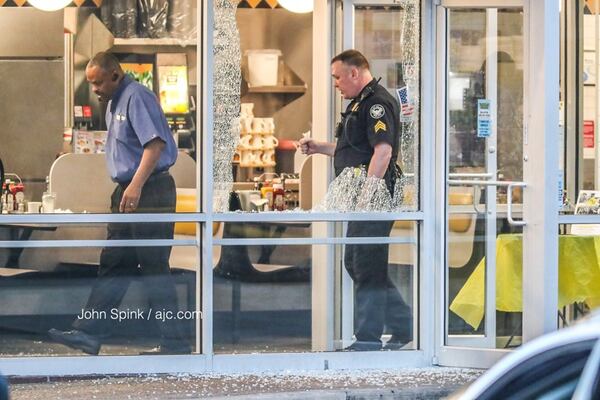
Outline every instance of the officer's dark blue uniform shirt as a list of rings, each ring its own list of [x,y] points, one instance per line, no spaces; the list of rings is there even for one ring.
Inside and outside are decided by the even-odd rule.
[[[177,157],[177,148],[163,112],[155,94],[145,87],[126,75],[121,82],[108,105],[106,116],[108,130],[106,146],[106,156],[109,173],[113,181],[123,183],[131,181],[140,164],[144,148],[147,143],[156,138],[160,138],[166,145],[153,172],[167,171],[175,162]]]
[[[373,79],[370,83],[366,85],[356,98],[351,101],[346,110],[342,115],[342,119],[336,131],[337,142],[334,154],[334,162],[335,172],[338,176],[344,168],[363,165],[368,166],[372,158],[375,146],[380,143],[389,143],[392,147],[392,157],[389,165],[394,165],[398,155],[400,132],[400,111],[398,102],[383,86],[379,85],[377,80]]]

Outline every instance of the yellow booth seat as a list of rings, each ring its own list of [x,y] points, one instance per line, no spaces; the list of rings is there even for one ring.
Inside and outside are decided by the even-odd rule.
[[[176,213],[192,213],[197,211],[196,204],[196,189],[189,189],[177,188]],[[192,222],[177,222],[175,225],[175,234],[184,235],[189,235],[196,236],[196,228],[197,224]],[[213,222],[213,233],[219,232],[220,222]]]
[[[450,232],[463,233],[467,232],[470,228],[473,221],[473,215],[469,214],[455,214],[449,219],[448,224],[448,228]],[[449,205],[473,205],[473,193],[458,192],[452,193],[452,192],[448,194],[448,201]]]
[[[450,232],[463,233],[467,232],[473,222],[473,216],[469,214],[456,214],[451,217],[448,222],[448,227]],[[452,192],[448,194],[448,201],[449,205],[473,205],[473,193],[457,192]],[[414,225],[414,221],[397,221],[393,224],[395,229],[413,229]],[[411,204],[413,195],[412,191],[407,191],[404,197],[405,203]]]

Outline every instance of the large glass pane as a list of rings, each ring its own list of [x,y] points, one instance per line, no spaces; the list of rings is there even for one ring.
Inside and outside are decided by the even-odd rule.
[[[355,192],[364,185],[365,174],[356,177],[350,169],[330,187],[326,198],[313,198],[312,191],[315,180],[322,179],[322,173],[312,169],[312,156],[307,157],[296,150],[296,142],[303,137],[310,137],[312,93],[312,16],[308,14],[294,14],[283,8],[267,9],[240,7],[236,9],[224,2],[216,4],[214,70],[214,168],[214,211],[237,211],[230,206],[229,193],[234,190],[251,199],[241,211],[292,210],[349,211],[357,209],[358,199],[346,195],[345,189],[353,187]],[[365,53],[372,65],[372,72],[397,99],[401,90],[403,102],[399,142],[396,147],[401,155],[398,163],[405,173],[395,193],[376,192],[398,201],[387,201],[375,207],[373,211],[387,211],[391,209],[415,209],[418,201],[417,185],[418,165],[419,85],[420,63],[419,1],[410,1],[402,6],[378,7],[356,7],[356,48]],[[273,205],[278,184],[283,185],[283,204]],[[340,195],[349,198],[343,208],[337,200]],[[292,28],[295,34],[287,34]]]
[[[312,50],[312,14],[297,14],[282,8],[250,8],[246,2],[216,2],[215,6],[214,91],[213,126],[214,163],[212,175],[214,182],[214,211],[229,211],[229,193],[233,190],[250,190],[264,185],[272,188],[274,183],[283,183],[288,197],[294,197],[295,201],[285,201],[286,208],[298,208],[298,182],[301,171],[301,159],[295,159],[295,141],[301,138],[303,133],[309,131],[312,117],[311,110],[312,72],[311,68]],[[265,210],[264,203],[258,202],[254,209]],[[267,197],[267,190],[258,193],[258,199]],[[269,204],[268,209],[273,209],[273,204]]]
[[[9,194],[0,204],[4,212],[39,212],[41,202],[45,203],[42,212],[110,213],[111,195],[117,185],[111,181],[111,176],[126,186],[140,162],[143,147],[153,134],[160,134],[169,149],[169,156],[161,159],[156,173],[166,170],[179,152],[177,160],[170,170],[177,188],[196,189],[196,112],[194,108],[196,93],[196,46],[162,46],[158,55],[155,47],[133,46],[124,39],[113,41],[110,30],[119,38],[142,34],[131,14],[124,15],[122,9],[108,2],[101,8],[88,6],[56,12],[51,16],[33,7],[3,8],[0,34],[12,44],[3,50],[0,66],[0,79],[5,82],[0,93],[1,115],[3,121],[1,159],[9,180]],[[144,107],[147,112],[126,105],[114,114],[112,128],[106,124],[106,111],[109,98],[115,97],[113,89],[102,89],[106,95],[100,100],[88,82],[85,74],[86,64],[98,49],[106,49],[116,57],[124,72],[149,90],[138,88],[140,93],[144,90],[150,101]],[[192,1],[177,1],[169,14],[169,27],[158,28],[161,36],[177,37],[185,45],[195,44],[195,14],[192,10]],[[154,175],[146,182],[138,212],[171,212],[176,208],[172,200],[165,205],[152,199],[171,200],[175,193],[167,181]],[[30,46],[32,39],[14,34],[16,26],[21,26],[25,21],[32,25],[28,31],[31,37],[44,37],[44,48]],[[108,148],[117,161],[106,162],[106,152]],[[127,133],[118,133],[117,124],[131,128]],[[112,82],[112,67],[107,73],[106,82]],[[106,26],[97,20],[101,13]],[[179,211],[197,211],[194,203],[192,208]],[[160,195],[147,195],[152,190]],[[118,168],[106,168],[116,163]],[[132,115],[136,122],[130,125]],[[159,104],[152,100],[155,95]]]
[[[246,237],[279,238],[322,237],[318,231],[322,227],[326,233],[328,224],[338,238],[349,229],[349,236],[379,237],[388,235],[401,240],[402,244],[292,245],[231,245],[215,246],[213,255],[214,275],[214,348],[217,353],[278,352],[324,351],[328,349],[343,350],[355,343],[367,346],[353,350],[381,350],[384,343],[387,350],[416,349],[418,313],[417,224],[411,221],[367,221],[356,223],[297,223],[288,222],[266,223],[225,223],[220,225],[216,237],[227,239]],[[329,303],[320,282],[328,276],[330,270],[335,274],[335,306]],[[314,320],[314,315],[326,315],[334,309],[334,337],[322,337],[323,328],[332,323],[326,319]],[[368,340],[360,335],[366,332],[377,337]],[[332,256],[336,260],[333,266],[329,262]]]
[[[490,333],[485,324],[486,306],[487,302],[485,285],[488,278],[489,257],[485,257],[486,244],[485,239],[485,217],[476,213],[471,206],[450,206],[448,242],[448,300],[449,304],[448,319],[448,334],[452,337],[474,337],[495,336],[495,341],[490,341],[490,346],[501,347],[508,347],[520,344],[521,338],[522,303],[522,229],[512,229],[512,233],[503,233],[499,231],[495,241],[495,265],[496,271],[495,280],[496,298],[495,331]],[[501,226],[503,218],[496,219],[497,227]]]
[[[213,255],[214,275],[213,297],[214,311],[214,353],[296,352],[311,351],[312,273],[311,250],[320,246],[301,245],[295,246],[243,245],[215,246]],[[266,230],[272,228],[267,224],[225,224],[221,228],[225,237],[230,237],[241,230],[248,231],[253,229]]]
[[[463,345],[502,347],[515,344],[520,338],[522,302],[514,293],[521,290],[520,283],[502,281],[510,267],[520,271],[522,264],[521,228],[508,223],[508,201],[512,202],[513,218],[520,218],[523,191],[517,187],[508,192],[508,182],[522,181],[523,107],[523,14],[520,9],[461,9],[448,11],[447,110],[448,186],[446,207],[447,219],[446,229],[447,325],[448,338],[461,340]],[[494,301],[498,312],[486,319],[486,307]],[[496,295],[495,300],[487,291],[486,284],[495,286]],[[497,272],[494,277],[487,276],[489,270]]]
[[[348,236],[385,236],[385,232],[389,232],[390,237],[403,239],[397,244],[348,244],[336,249],[340,260],[336,265],[336,316],[335,349],[340,350],[350,349],[366,351],[389,350],[411,350],[419,348],[418,337],[418,275],[418,223],[411,221],[368,221],[364,222],[347,222]]]
[[[164,353],[190,353],[194,348],[196,327],[201,317],[196,308],[196,282],[198,246],[159,247],[150,244],[143,247],[110,247],[48,248],[0,249],[0,352],[2,356],[40,356],[100,354],[105,355],[137,355],[161,345]],[[32,239],[75,238],[90,239],[107,230],[102,226],[5,226],[0,229],[2,240],[32,228]],[[131,224],[113,224],[110,230],[118,236],[118,230],[131,229]],[[152,230],[151,224],[137,224],[136,229]],[[87,335],[65,333],[74,329]],[[79,342],[69,341],[70,337]]]

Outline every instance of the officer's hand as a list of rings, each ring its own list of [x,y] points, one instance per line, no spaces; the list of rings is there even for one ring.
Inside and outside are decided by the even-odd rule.
[[[317,142],[315,141],[311,138],[303,137],[298,141],[299,147],[302,153],[306,155],[310,155],[315,154],[319,152],[318,149],[319,148]]]

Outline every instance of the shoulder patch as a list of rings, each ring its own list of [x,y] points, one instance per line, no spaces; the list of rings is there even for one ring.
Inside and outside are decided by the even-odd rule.
[[[381,130],[385,132],[387,132],[387,127],[385,123],[382,121],[380,120],[374,125],[375,133],[377,133]]]
[[[380,104],[374,104],[370,109],[370,116],[375,119],[379,119],[383,117],[385,115],[385,111],[384,107]]]

